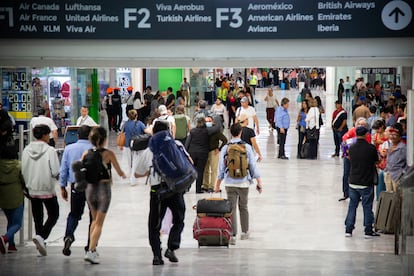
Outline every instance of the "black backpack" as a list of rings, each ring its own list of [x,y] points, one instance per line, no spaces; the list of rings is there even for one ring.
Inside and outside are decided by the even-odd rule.
[[[74,174],[76,183],[74,188],[79,191],[85,190],[88,183],[94,184],[98,184],[100,180],[105,179],[109,179],[110,176],[103,162],[102,156],[101,154],[102,150],[90,149],[84,157],[82,161],[77,161],[73,162],[72,167]]]
[[[142,134],[134,136],[133,136],[130,141],[130,149],[133,151],[138,151],[146,149],[148,146],[149,140],[151,137],[151,135],[149,134]]]

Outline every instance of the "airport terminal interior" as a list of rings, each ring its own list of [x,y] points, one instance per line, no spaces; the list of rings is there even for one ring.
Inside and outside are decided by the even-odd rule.
[[[255,98],[257,102],[255,107],[259,121],[260,133],[256,138],[264,159],[258,165],[263,184],[263,191],[260,195],[252,186],[249,193],[250,237],[247,241],[237,236],[235,245],[227,247],[199,247],[197,241],[193,239],[193,225],[196,213],[193,207],[199,199],[210,197],[226,197],[226,193],[218,194],[196,194],[194,185],[184,196],[186,205],[185,226],[182,236],[181,248],[176,251],[179,263],[166,262],[163,266],[152,266],[152,254],[148,241],[149,188],[144,178],[132,178],[122,179],[113,173],[112,199],[98,246],[101,263],[95,266],[83,261],[88,229],[88,218],[87,207],[76,231],[71,256],[63,256],[62,251],[66,220],[71,205],[62,199],[57,185],[60,216],[47,241],[47,256],[38,258],[36,249],[29,236],[34,234],[28,216],[28,202],[26,198],[23,237],[17,245],[18,253],[0,255],[0,275],[219,275],[409,275],[413,272],[412,265],[406,265],[410,254],[394,255],[394,235],[386,234],[370,239],[364,239],[363,213],[360,205],[357,212],[356,228],[352,237],[345,237],[344,222],[350,200],[338,201],[342,194],[343,161],[341,157],[332,157],[334,146],[330,124],[333,110],[333,95],[320,86],[311,87],[313,96],[320,96],[327,111],[323,116],[324,124],[321,128],[317,160],[297,159],[298,132],[296,120],[300,107],[296,100],[300,89],[296,88],[281,89],[279,85],[270,84],[266,87],[256,89]],[[277,132],[269,128],[266,118],[264,98],[269,87],[273,88],[278,101],[286,96],[290,101],[288,112],[291,121],[287,136],[286,149],[287,160],[277,158]],[[108,147],[114,151],[122,167],[130,175],[124,153],[116,144],[117,132],[109,133]],[[0,231],[5,231],[6,219],[1,211],[0,216]],[[165,252],[168,234],[161,234],[162,246]],[[352,103],[344,97],[344,107],[350,112]],[[194,114],[194,105],[185,109],[188,116]],[[63,137],[59,137],[56,148],[63,147]],[[226,127],[224,134],[229,137],[229,131]],[[411,236],[408,241],[413,250]],[[19,233],[15,238],[19,242]]]
[[[63,255],[67,217],[71,209],[70,202],[63,199],[58,181],[55,185],[60,217],[46,240],[47,256],[39,257],[41,241],[36,235],[29,199],[24,200],[23,228],[15,235],[17,251],[0,255],[0,276],[29,275],[200,275],[307,275],[335,275],[414,276],[414,180],[402,186],[401,231],[393,234],[365,232],[362,203],[357,209],[355,229],[346,235],[345,220],[351,200],[344,195],[342,188],[343,172],[348,163],[335,149],[332,125],[337,100],[341,100],[347,115],[347,128],[353,127],[352,110],[359,101],[382,107],[372,113],[378,116],[389,110],[385,118],[406,117],[406,163],[412,167],[414,160],[414,22],[413,18],[414,2],[409,0],[346,1],[294,0],[246,0],[230,1],[214,0],[92,1],[88,0],[34,1],[7,0],[0,3],[0,92],[1,114],[8,113],[16,122],[13,134],[21,156],[24,149],[31,140],[29,121],[44,111],[57,127],[56,148],[60,155],[65,149],[65,135],[72,132],[68,131],[87,108],[92,121],[110,129],[107,147],[113,151],[127,177],[123,180],[112,167],[112,197],[96,250],[85,251],[88,238],[89,212],[86,208],[76,230],[70,256]],[[250,101],[257,115],[256,139],[262,158],[257,164],[263,186],[260,194],[254,185],[250,186],[248,196],[249,236],[240,231],[229,246],[200,246],[193,236],[193,227],[197,214],[194,208],[200,199],[215,197],[228,198],[224,188],[221,193],[197,193],[195,182],[184,196],[186,208],[180,248],[174,251],[179,261],[164,257],[164,265],[153,265],[153,254],[149,241],[150,187],[144,178],[134,178],[128,163],[127,150],[117,146],[119,131],[127,119],[124,109],[122,123],[118,128],[105,122],[106,116],[115,91],[119,91],[125,110],[129,99],[138,92],[143,102],[144,94],[161,95],[155,107],[166,97],[169,86],[176,97],[188,91],[188,85],[181,85],[185,78],[191,87],[185,114],[193,118],[198,100],[206,100],[210,109],[219,94],[227,101],[225,89],[247,86],[255,90]],[[318,143],[312,142],[317,152],[316,158],[298,158],[298,146],[301,129],[297,124],[302,97],[298,98],[306,82],[314,98],[319,96],[323,111]],[[279,103],[286,97],[289,101],[287,111],[290,121],[286,136],[285,155],[279,154],[278,131],[268,125],[265,98],[270,87]],[[0,210],[0,253],[6,253],[3,236],[6,231],[7,221],[4,210]],[[169,226],[161,230],[162,255],[166,254]],[[394,200],[390,208],[398,213],[399,197],[383,193]],[[84,259],[86,253],[100,259],[100,264],[92,264]],[[230,138],[226,112],[223,135]],[[389,231],[398,225],[398,220],[389,219]],[[374,214],[380,204],[376,195],[372,204]],[[223,86],[222,78],[232,79],[228,87]],[[392,137],[404,136],[394,127]],[[384,108],[387,103],[395,103],[395,109],[390,107]],[[139,115],[143,107],[136,105]],[[0,128],[3,141],[5,131]]]

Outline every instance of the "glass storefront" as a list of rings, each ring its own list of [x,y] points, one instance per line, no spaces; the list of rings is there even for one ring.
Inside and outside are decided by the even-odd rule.
[[[63,135],[65,127],[69,125],[73,125],[80,113],[80,107],[84,105],[89,106],[91,116],[98,121],[99,94],[99,88],[97,80],[97,69],[81,69],[62,67],[47,67],[43,68],[1,68],[1,100],[4,106],[15,120],[17,124],[22,124],[26,127],[31,118],[38,115],[39,109],[45,109],[45,115],[53,119],[58,128],[59,135]]]

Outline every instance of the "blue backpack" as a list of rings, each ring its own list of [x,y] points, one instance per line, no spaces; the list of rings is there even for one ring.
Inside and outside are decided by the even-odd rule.
[[[182,193],[188,191],[193,183],[197,178],[197,171],[191,163],[182,146],[178,146],[168,130],[155,133],[151,138],[149,142],[149,147],[153,154],[153,164],[154,170],[161,176],[163,184],[165,181],[166,187],[162,191],[162,195],[159,196],[165,198],[177,193]]]

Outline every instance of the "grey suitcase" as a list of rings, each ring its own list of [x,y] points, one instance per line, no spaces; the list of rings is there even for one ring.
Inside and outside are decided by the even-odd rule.
[[[380,195],[379,202],[378,200],[375,218],[375,229],[380,230],[384,233],[391,234],[395,233],[397,227],[400,221],[400,207],[401,201],[399,197],[399,193],[396,193],[383,191]]]

